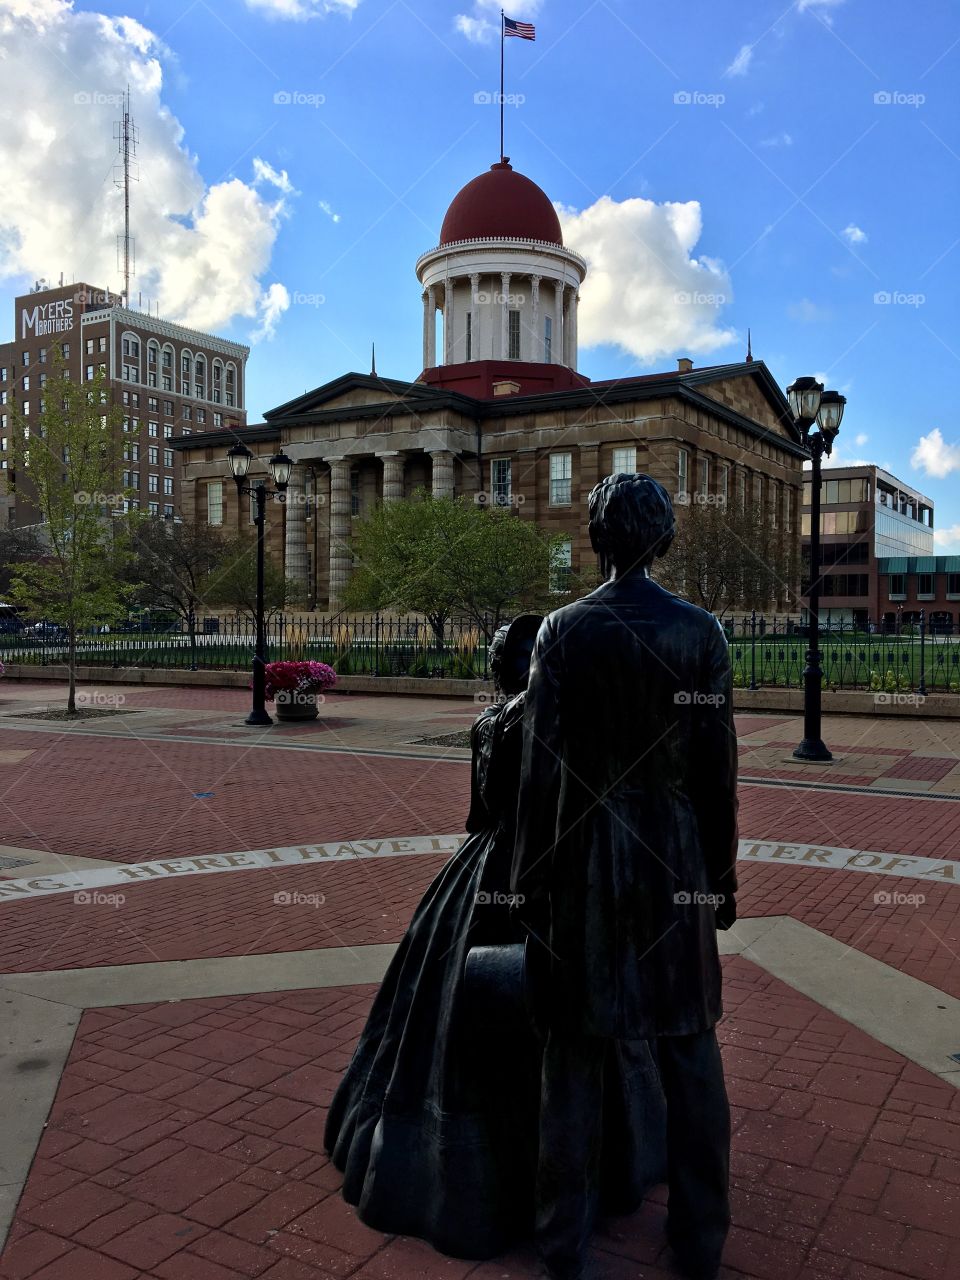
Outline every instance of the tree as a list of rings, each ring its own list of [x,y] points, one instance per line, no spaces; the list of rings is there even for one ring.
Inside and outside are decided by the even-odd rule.
[[[202,596],[208,605],[231,606],[255,622],[256,616],[256,538],[241,536],[232,540],[224,540],[219,561],[211,570],[202,585]],[[284,577],[282,570],[267,556],[264,568],[264,597],[265,617],[269,619],[289,605],[297,602],[297,587]]]
[[[32,618],[51,620],[67,632],[68,713],[75,713],[77,637],[84,629],[122,617],[133,586],[125,575],[134,515],[124,514],[125,496],[120,487],[119,432],[122,408],[109,404],[105,374],[99,371],[91,381],[71,382],[58,349],[39,401],[39,413],[27,418],[15,406],[11,412],[13,428],[13,487],[22,491],[39,512],[47,554],[41,562],[22,563],[14,573],[9,595]]]
[[[5,596],[9,592],[13,576],[18,566],[25,563],[42,560],[47,554],[47,548],[38,530],[34,525],[22,528],[10,528],[0,529],[0,594]]]
[[[220,530],[204,523],[151,519],[137,525],[134,540],[134,560],[131,566],[132,579],[140,584],[136,593],[138,602],[145,607],[161,609],[174,613],[186,624],[190,640],[192,659],[195,665],[197,609],[205,603],[215,569],[227,562],[226,541]]]
[[[480,506],[468,497],[438,498],[419,490],[412,498],[378,506],[370,516],[354,525],[353,547],[358,563],[345,597],[348,607],[363,609],[391,608],[425,614],[441,642],[448,617],[454,614],[470,617],[490,638],[507,614],[557,603],[549,591],[551,558],[559,537],[552,538],[506,508]]]
[[[678,512],[676,537],[666,556],[654,564],[654,573],[662,585],[721,617],[732,608],[763,609],[772,601],[793,593],[796,576],[796,540],[784,531],[772,527],[758,506],[695,501]]]

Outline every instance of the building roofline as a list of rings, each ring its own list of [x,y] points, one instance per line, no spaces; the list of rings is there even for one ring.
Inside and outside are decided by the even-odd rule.
[[[80,318],[81,325],[106,320],[113,318],[119,324],[148,331],[164,337],[173,338],[188,345],[199,345],[244,361],[249,355],[251,347],[224,338],[140,312],[127,307],[103,307],[83,313]]]

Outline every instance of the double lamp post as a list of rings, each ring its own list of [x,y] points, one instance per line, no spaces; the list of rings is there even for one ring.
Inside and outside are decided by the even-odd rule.
[[[265,545],[265,514],[267,497],[285,496],[294,462],[282,450],[269,459],[268,466],[275,490],[268,490],[265,479],[259,479],[249,487],[244,485],[253,455],[245,445],[238,441],[227,452],[227,457],[237,488],[238,498],[251,494],[255,502],[253,519],[257,531],[255,620],[256,624],[255,650],[252,673],[252,709],[244,723],[253,726],[266,726],[274,723],[265,706],[266,633],[264,591]]]
[[[821,699],[822,677],[819,643],[819,611],[821,587],[820,546],[821,477],[823,456],[831,456],[833,443],[838,433],[846,401],[844,396],[833,390],[825,391],[823,385],[813,377],[801,377],[787,388],[787,397],[803,443],[810,452],[812,463],[810,517],[810,581],[808,592],[809,641],[804,670],[804,736],[792,755],[797,759],[814,762],[830,762],[833,758],[821,737]]]

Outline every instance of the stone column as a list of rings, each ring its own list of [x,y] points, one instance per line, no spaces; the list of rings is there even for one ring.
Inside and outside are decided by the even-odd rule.
[[[447,450],[430,451],[432,462],[432,496],[436,498],[445,497],[454,497],[454,454]]]
[[[576,286],[573,286],[570,297],[567,329],[568,333],[568,356],[567,363],[570,368],[576,369],[578,356],[577,347],[577,320],[579,297]]]
[[[554,314],[551,355],[553,363],[564,364],[564,345],[563,304],[564,282],[558,279],[554,284],[555,293]]]
[[[471,295],[470,301],[471,327],[471,349],[469,353],[465,352],[465,358],[472,361],[482,357],[477,354],[483,349],[478,345],[481,331],[480,312],[480,283],[481,277],[480,273],[473,273],[469,275]]]
[[[308,561],[306,539],[306,498],[304,469],[300,464],[292,467],[285,498],[285,511],[286,521],[284,568],[286,577],[295,583],[302,595],[306,597],[308,585]]]
[[[509,305],[508,300],[510,289],[511,273],[505,272],[501,274],[501,344],[500,357],[504,359],[508,358],[509,346]]]
[[[434,367],[436,362],[436,300],[434,288],[431,284],[423,293],[424,310],[423,353],[424,368]]]
[[[453,325],[454,321],[453,294],[453,280],[448,277],[445,281],[444,290],[443,322],[444,326],[444,363],[448,364],[453,362]]]
[[[351,527],[351,464],[348,458],[330,460],[330,472],[329,563],[330,567],[329,590],[329,603],[331,610],[339,606],[352,570],[352,555],[350,543]]]
[[[539,305],[539,288],[541,276],[532,274],[531,279],[533,340],[534,348],[531,354],[534,360],[542,362],[544,358],[544,337],[540,330]]]
[[[382,498],[384,503],[396,502],[403,498],[404,455],[398,451],[390,451],[376,454],[383,461],[383,479]]]

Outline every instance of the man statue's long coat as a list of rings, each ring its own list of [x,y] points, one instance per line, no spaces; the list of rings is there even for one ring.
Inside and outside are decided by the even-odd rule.
[[[715,929],[715,902],[736,890],[736,741],[732,720],[732,681],[726,636],[713,616],[671,594],[640,572],[613,581],[546,618],[537,638],[526,701],[524,756],[512,890],[520,896],[519,917],[550,949],[551,1023],[578,1034],[629,1039],[697,1033],[712,1027],[721,1014],[721,981]]]

